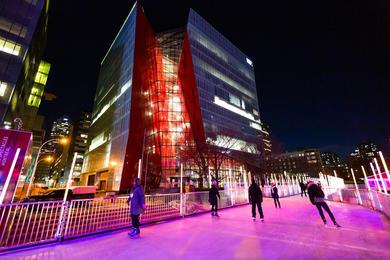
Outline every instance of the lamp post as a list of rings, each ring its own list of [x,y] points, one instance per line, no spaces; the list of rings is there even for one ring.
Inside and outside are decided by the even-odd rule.
[[[39,157],[41,153],[43,147],[47,144],[52,142],[57,143],[61,143],[65,145],[68,141],[66,138],[64,138],[60,140],[58,139],[51,139],[45,142],[40,146],[37,154],[35,159],[34,166],[31,177],[29,183],[28,189],[26,195],[26,197],[28,197],[31,187],[34,177],[35,179],[35,174],[37,166],[39,161]]]

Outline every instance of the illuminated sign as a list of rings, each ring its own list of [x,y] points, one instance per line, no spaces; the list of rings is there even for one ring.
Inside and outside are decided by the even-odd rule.
[[[7,129],[0,129],[0,204],[7,203],[11,203],[16,189],[18,179],[20,174],[23,167],[24,159],[29,147],[30,142],[32,138],[32,134],[28,132],[19,131]]]

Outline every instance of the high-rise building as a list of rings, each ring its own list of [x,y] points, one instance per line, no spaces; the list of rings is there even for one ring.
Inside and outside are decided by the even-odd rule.
[[[324,166],[337,165],[341,164],[341,162],[340,157],[336,154],[332,152],[323,152],[325,153],[321,153],[321,156],[322,162]]]
[[[321,158],[319,150],[315,149],[305,149],[296,151],[283,153],[272,158],[266,161],[268,173],[285,173],[283,172],[292,173],[298,173],[305,174],[311,177],[318,177],[319,172],[322,172],[323,170]]]
[[[55,159],[51,167],[50,176],[54,180],[54,185],[58,185],[58,184],[62,177],[66,177],[65,174],[65,170],[69,157],[70,143],[69,145],[69,141],[67,144],[55,143],[51,143],[51,150]],[[53,122],[52,128],[50,134],[50,139],[59,139],[66,138],[71,140],[73,131],[73,124],[71,120],[68,116],[62,116],[62,117]],[[62,178],[63,181],[66,178]]]
[[[71,141],[71,144],[69,156],[67,170],[66,169],[67,175],[70,171],[74,153],[77,153],[75,164],[73,171],[73,178],[75,179],[75,183],[79,182],[81,172],[85,154],[87,147],[87,143],[89,130],[91,123],[91,112],[82,111],[79,120],[75,124],[73,133],[73,137]]]
[[[82,184],[96,185],[105,190],[127,190],[131,185],[132,179],[140,173],[149,186],[169,187],[173,180],[180,175],[180,166],[183,162],[182,152],[192,146],[205,160],[206,147],[215,147],[218,151],[226,153],[229,158],[221,169],[222,174],[231,175],[237,179],[242,178],[243,166],[257,174],[262,166],[262,140],[261,125],[253,63],[248,57],[193,10],[189,11],[187,26],[156,34],[138,4],[135,4],[117,36],[102,61],[88,141],[88,149],[83,167]],[[186,163],[184,170],[187,177],[193,175],[192,166]],[[217,166],[210,166],[209,171],[217,173]]]
[[[357,178],[364,178],[364,175],[361,169],[362,165],[366,167],[366,171],[367,171],[369,167],[369,163],[374,161],[376,157],[379,161],[378,151],[379,153],[378,147],[377,145],[371,142],[365,142],[357,145],[357,148],[351,153],[348,161],[349,167],[354,169],[356,177]]]
[[[2,126],[11,126],[16,119],[23,123],[22,128],[28,130],[33,130],[35,126],[35,120],[49,72],[50,68],[50,64],[42,60],[43,54],[46,44],[49,0],[36,0],[32,1],[20,0],[0,0],[0,122]]]

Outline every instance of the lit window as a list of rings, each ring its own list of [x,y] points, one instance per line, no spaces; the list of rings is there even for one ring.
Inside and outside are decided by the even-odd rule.
[[[248,58],[246,58],[246,61],[249,65],[253,67],[253,62]]]
[[[35,82],[44,85],[46,85],[47,80],[51,65],[49,65],[51,64],[42,60],[40,63],[38,70],[35,77]]]
[[[21,47],[22,46],[14,42],[0,37],[0,51],[13,55],[18,56],[20,53]]]
[[[3,97],[5,93],[7,88],[7,84],[3,82],[0,82],[0,96]]]
[[[241,102],[239,98],[238,97],[234,95],[229,93],[229,102],[239,107],[241,106]]]

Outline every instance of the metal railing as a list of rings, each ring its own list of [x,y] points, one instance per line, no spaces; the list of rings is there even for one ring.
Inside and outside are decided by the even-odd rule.
[[[127,197],[115,197],[106,199],[100,198],[73,200],[65,203],[61,201],[39,202],[6,204],[0,205],[0,251],[26,246],[56,241],[123,228],[130,227],[131,221]],[[145,197],[147,209],[141,216],[141,223],[148,223],[210,211],[210,205],[208,199],[208,191],[199,192],[147,195]],[[248,191],[240,187],[220,191],[219,209],[225,208],[248,203]],[[300,190],[298,186],[279,185],[279,193],[281,197],[299,194]],[[263,189],[264,196],[270,196],[270,188],[266,185]]]
[[[23,203],[13,204],[6,204],[0,205],[0,249],[17,247],[53,241],[57,240],[56,234],[60,219],[60,214],[62,205],[62,201],[52,201],[48,202]]]
[[[364,189],[358,189],[360,190],[352,189],[338,189],[328,188],[323,191],[325,191],[326,199],[331,201],[348,203],[351,204],[361,205],[367,208],[379,211],[386,215],[386,216],[390,218],[390,195],[386,194],[382,192]]]
[[[299,185],[295,184],[291,185],[287,185],[283,184],[283,185],[277,185],[279,197],[284,197],[296,195],[300,194],[301,192]],[[263,187],[263,193],[265,197],[271,197],[271,186],[268,185]]]

